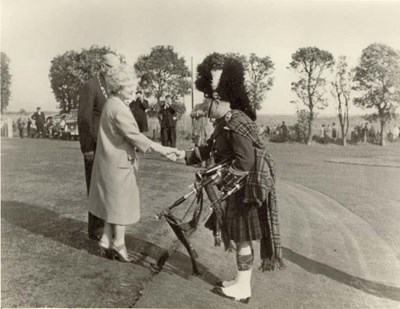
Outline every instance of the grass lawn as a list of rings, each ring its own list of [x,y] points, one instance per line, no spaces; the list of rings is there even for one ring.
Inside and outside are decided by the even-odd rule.
[[[156,155],[147,154],[141,158],[139,176],[142,206],[141,221],[128,229],[127,245],[150,257],[138,262],[142,267],[127,268],[121,263],[109,262],[99,258],[95,244],[86,240],[86,191],[84,179],[83,162],[78,142],[40,139],[2,139],[1,169],[2,231],[2,307],[132,307],[140,297],[144,286],[154,274],[151,263],[165,253],[166,248],[173,247],[175,239],[166,223],[155,219],[155,214],[166,207],[184,193],[188,192],[187,186],[193,182],[195,169],[179,163],[170,163]],[[400,178],[400,143],[389,144],[386,148],[370,145],[349,146],[345,148],[335,145],[313,145],[309,147],[299,144],[280,144],[268,143],[268,147],[277,164],[278,177],[286,182],[298,184],[327,195],[367,223],[386,244],[390,245],[400,259],[400,192],[399,188]],[[181,148],[189,145],[182,142]],[[97,270],[101,262],[102,271]]]

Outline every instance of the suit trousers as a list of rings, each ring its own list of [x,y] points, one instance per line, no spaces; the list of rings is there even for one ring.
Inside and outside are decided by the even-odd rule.
[[[161,127],[161,143],[163,146],[176,147],[176,127]]]
[[[101,236],[102,230],[104,226],[104,220],[96,216],[89,212],[88,213],[88,234],[89,238]],[[87,193],[89,196],[89,192],[91,179],[92,170],[94,161],[95,160],[91,161],[84,159],[85,172],[85,176],[87,189]]]
[[[46,136],[44,128],[44,124],[40,123],[37,123],[36,125],[37,129],[36,134],[38,136],[44,137]]]

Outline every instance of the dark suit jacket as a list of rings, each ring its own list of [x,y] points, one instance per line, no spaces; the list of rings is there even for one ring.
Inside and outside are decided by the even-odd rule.
[[[43,112],[42,111],[40,115],[39,116],[38,112],[35,112],[31,117],[34,121],[35,119],[35,124],[38,125],[44,125],[45,121],[45,116]]]
[[[148,131],[147,115],[146,114],[145,110],[149,108],[149,104],[147,100],[143,100],[137,99],[131,102],[129,106],[134,117],[138,125],[139,129],[140,132],[144,132]]]
[[[95,150],[96,146],[97,136],[99,129],[99,125],[101,113],[106,100],[106,98],[101,89],[97,77],[93,77],[84,84],[80,91],[78,113],[78,126],[81,149],[83,153]],[[101,73],[99,77],[104,88],[106,91],[106,85],[104,77]]]
[[[163,128],[175,128],[176,126],[176,120],[173,119],[176,114],[176,110],[172,107],[171,106],[167,108],[164,106],[166,105],[162,105],[159,111],[158,115],[160,122],[160,126]]]

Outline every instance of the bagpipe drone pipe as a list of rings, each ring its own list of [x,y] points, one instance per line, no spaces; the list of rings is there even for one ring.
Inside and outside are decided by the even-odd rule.
[[[196,261],[198,255],[189,240],[189,238],[197,228],[200,220],[203,209],[203,204],[204,200],[203,193],[205,191],[210,202],[209,206],[211,211],[205,220],[205,227],[213,231],[215,242],[215,246],[221,246],[221,237],[226,249],[229,245],[229,240],[225,229],[226,225],[224,221],[225,200],[244,186],[244,181],[247,175],[243,175],[239,177],[234,178],[229,185],[229,189],[222,191],[222,193],[217,192],[216,186],[220,186],[223,179],[223,175],[231,164],[233,160],[225,160],[220,163],[208,169],[196,172],[195,177],[195,182],[190,186],[191,190],[187,193],[179,198],[168,207],[156,215],[157,220],[164,217],[179,240],[185,247],[191,259],[194,276],[200,274]],[[194,196],[192,203],[196,203],[196,207],[192,215],[190,220],[186,222],[172,214],[172,210],[179,206],[182,206],[184,202],[188,200],[191,196]]]

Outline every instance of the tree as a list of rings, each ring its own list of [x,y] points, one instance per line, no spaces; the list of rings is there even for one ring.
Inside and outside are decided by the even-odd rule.
[[[140,56],[134,66],[137,75],[140,80],[139,85],[144,91],[147,97],[154,97],[158,105],[160,102],[161,98],[169,94],[174,101],[186,94],[189,94],[190,84],[189,78],[190,74],[189,68],[186,65],[184,58],[179,56],[174,50],[172,46],[157,46],[152,48],[150,54]]]
[[[385,138],[386,126],[390,121],[396,117],[396,109],[400,103],[400,54],[387,45],[374,43],[363,50],[359,63],[355,68],[354,85],[353,89],[359,92],[361,96],[353,98],[354,104],[363,108],[372,109],[376,109],[376,113],[367,116],[367,119],[380,122],[381,128],[380,132],[381,136],[381,145],[385,146]]]
[[[352,77],[352,73],[348,70],[348,66],[347,61],[345,56],[340,56],[337,65],[336,69],[335,78],[332,83],[332,95],[336,100],[338,104],[338,116],[341,129],[342,137],[342,145],[346,146],[347,142],[347,138],[349,126],[349,107]]]
[[[9,101],[11,94],[11,89],[10,91],[11,83],[11,79],[12,75],[9,71],[9,65],[10,61],[7,55],[3,52],[1,52],[1,115],[5,111],[9,103]]]
[[[307,145],[311,145],[312,135],[312,125],[314,120],[317,116],[317,110],[322,110],[327,107],[327,102],[325,98],[325,90],[326,80],[323,75],[330,68],[334,65],[334,60],[333,56],[330,52],[322,50],[316,47],[299,48],[292,56],[292,61],[289,66],[300,75],[300,79],[296,82],[292,82],[292,89],[297,95],[300,101],[292,101],[292,103],[302,103],[308,108],[309,114]]]
[[[253,53],[251,53],[249,57],[247,57],[238,53],[227,53],[222,56],[225,58],[234,58],[240,61],[243,65],[245,72],[245,79],[246,91],[249,97],[251,105],[255,111],[261,109],[261,105],[264,100],[267,91],[271,90],[273,83],[273,77],[271,76],[274,70],[274,64],[268,56],[264,57],[260,57]]]
[[[268,56],[264,57],[259,57],[253,53],[251,53],[247,62],[247,66],[245,67],[247,72],[246,87],[249,97],[251,103],[254,110],[261,110],[261,104],[264,100],[266,92],[272,88],[273,84],[273,77],[271,76],[274,70],[274,64]]]
[[[296,134],[296,141],[301,142],[305,143],[308,136],[308,132],[309,128],[308,126],[309,122],[309,113],[307,110],[303,109],[301,110],[297,110],[296,114],[297,118],[297,121],[294,127]]]
[[[73,51],[66,51],[64,54],[54,57],[51,63],[49,77],[52,89],[56,99],[62,112],[69,112],[70,110],[78,107],[79,91],[85,81],[86,81],[92,77],[99,71],[102,58],[102,55],[113,51],[108,47],[99,47],[94,45],[87,49],[83,49],[79,52]],[[122,56],[121,59],[123,61]]]

